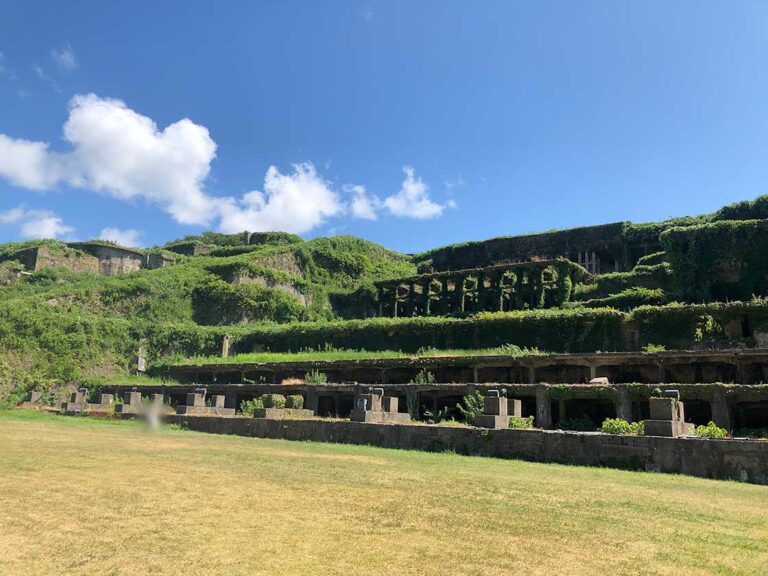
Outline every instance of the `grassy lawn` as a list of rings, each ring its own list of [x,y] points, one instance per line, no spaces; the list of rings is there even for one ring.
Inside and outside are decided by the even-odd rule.
[[[295,352],[266,352],[241,354],[223,358],[219,356],[198,356],[171,363],[171,365],[192,365],[201,366],[225,364],[259,363],[301,362],[326,361],[362,361],[392,359],[422,359],[485,356],[516,357],[536,355],[540,355],[544,353],[536,349],[519,348],[515,346],[502,346],[494,348],[474,349],[428,349],[415,353],[388,350],[380,351],[352,350],[307,351]]]
[[[225,437],[168,429],[152,434],[133,422],[107,422],[19,411],[0,413],[0,574],[267,574],[271,575],[380,574],[542,575],[647,574],[766,574],[768,563],[768,487],[673,476],[336,445]]]

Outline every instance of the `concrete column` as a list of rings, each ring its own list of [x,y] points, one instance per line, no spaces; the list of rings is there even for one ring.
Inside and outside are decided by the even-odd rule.
[[[307,386],[306,403],[306,408],[313,411],[317,413],[319,401],[318,398],[318,392],[316,386]]]
[[[617,418],[621,418],[629,422],[633,422],[632,407],[632,403],[628,388],[625,384],[617,387],[618,393],[618,397],[615,402],[615,406]]]
[[[485,278],[483,274],[478,274],[477,281],[477,311],[483,312],[485,308],[486,289],[485,288]]]
[[[378,313],[379,317],[383,317],[384,295],[384,291],[383,287],[379,286],[378,291],[378,308],[379,312]]]
[[[597,366],[593,365],[591,365],[589,366],[590,374],[590,380],[595,379],[597,376]]]
[[[441,281],[441,288],[439,310],[441,314],[447,314],[449,311],[448,281],[449,280],[444,278]]]
[[[479,372],[477,367],[474,367],[473,370],[473,381],[474,383],[478,383],[479,381],[479,376],[478,372]]]
[[[659,362],[658,367],[658,382],[661,383],[665,383],[666,381],[666,376],[664,367],[663,362]]]
[[[334,402],[334,416],[338,417],[340,412],[339,405],[339,393],[337,392],[333,394]]]
[[[413,420],[418,420],[419,416],[419,394],[415,386],[405,386],[406,392],[406,403],[408,411],[410,415]]]
[[[730,431],[732,430],[732,421],[730,408],[725,391],[721,388],[717,388],[714,392],[710,400],[712,419],[717,425]]]
[[[535,384],[536,382],[536,378],[535,367],[533,366],[529,366],[528,369],[528,383],[531,384]]]
[[[552,428],[552,417],[550,400],[548,396],[548,385],[540,385],[536,387],[536,426],[540,428],[547,429]]]
[[[561,421],[567,418],[567,401],[564,399],[560,399],[558,402],[558,406],[559,418]]]
[[[233,391],[228,391],[224,394],[225,398],[225,408],[235,408],[235,409],[239,408],[238,396],[237,392]]]

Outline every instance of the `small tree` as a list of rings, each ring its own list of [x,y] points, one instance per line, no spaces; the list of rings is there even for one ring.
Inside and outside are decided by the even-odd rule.
[[[473,394],[464,396],[461,403],[457,404],[457,408],[465,422],[469,424],[473,424],[476,416],[482,414],[484,409],[484,397],[482,393],[476,390]]]

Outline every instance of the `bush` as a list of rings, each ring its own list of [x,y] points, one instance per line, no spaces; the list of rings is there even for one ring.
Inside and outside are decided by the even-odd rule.
[[[285,407],[291,409],[295,409],[299,410],[304,408],[304,399],[302,395],[288,395],[285,399]]]
[[[601,427],[601,432],[608,434],[613,434],[620,435],[629,434],[630,430],[630,425],[627,421],[620,418],[609,418],[604,420]]]
[[[422,369],[414,378],[412,383],[417,384],[434,384],[436,380],[434,374],[430,371]]]
[[[311,370],[305,374],[303,379],[305,383],[320,384],[324,384],[328,382],[328,378],[326,374],[317,370]]]
[[[246,401],[242,401],[240,405],[240,411],[243,415],[248,416],[253,416],[256,410],[264,408],[263,402],[261,398],[256,398]]]
[[[471,425],[473,424],[476,416],[483,413],[484,407],[484,395],[477,391],[474,394],[468,395],[463,398],[461,403],[457,405],[457,409],[462,416],[462,420]]]
[[[280,394],[265,394],[261,396],[261,400],[263,403],[264,408],[273,408],[284,409],[286,406],[286,397]]]
[[[533,427],[535,417],[531,415],[525,418],[522,418],[514,416],[510,417],[509,427],[513,429],[529,429]]]
[[[727,430],[723,428],[719,427],[711,420],[706,426],[702,425],[696,427],[696,435],[701,437],[712,438],[725,438],[727,435]]]
[[[573,431],[595,431],[596,426],[588,416],[584,415],[580,418],[561,419],[557,429]]]

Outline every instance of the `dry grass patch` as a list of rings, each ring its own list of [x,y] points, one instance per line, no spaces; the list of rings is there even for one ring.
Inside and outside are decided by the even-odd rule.
[[[136,423],[99,421],[19,412],[0,414],[0,574],[265,574],[274,575],[377,574],[494,575],[511,574],[764,574],[768,561],[768,487],[692,478],[346,446],[227,437],[172,430],[149,435]]]

